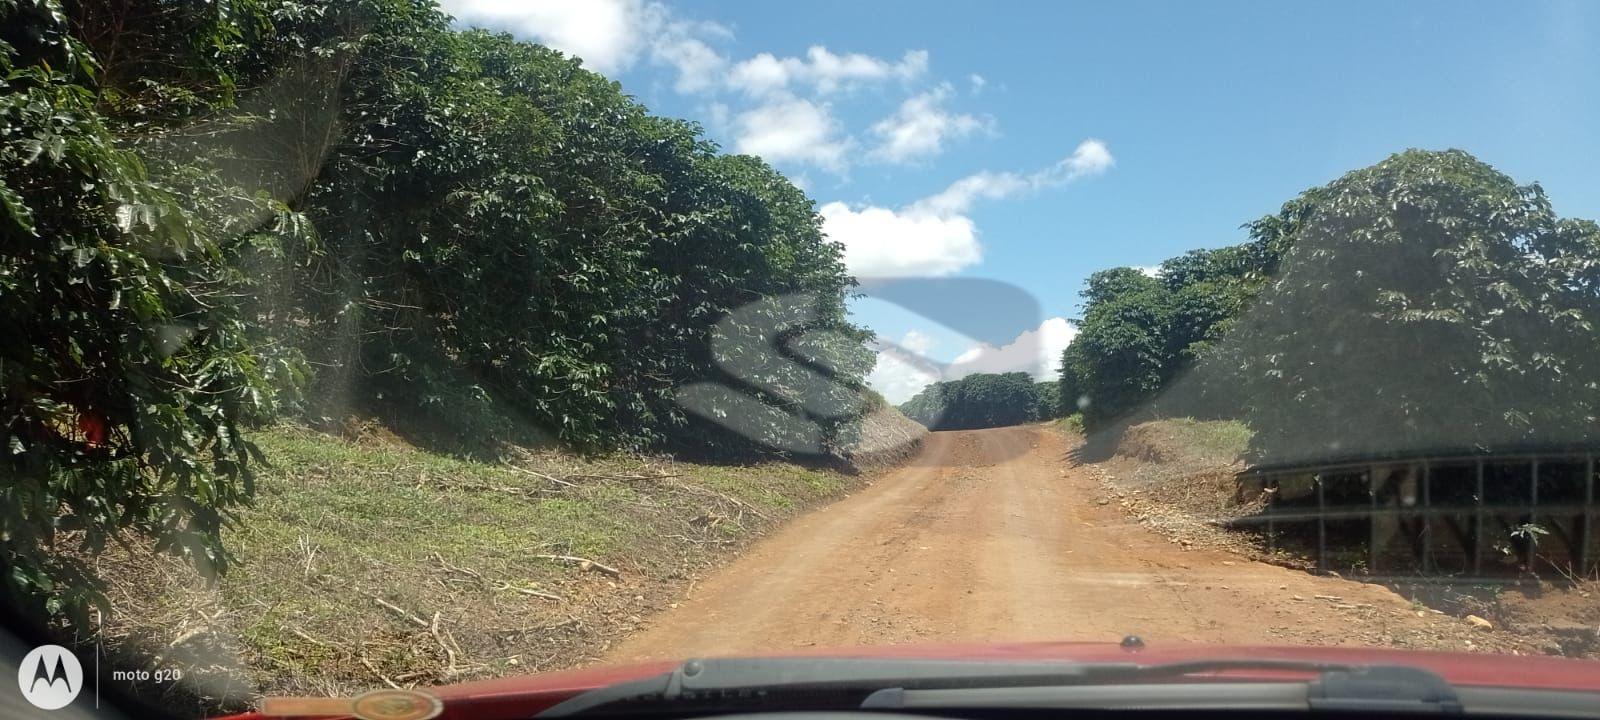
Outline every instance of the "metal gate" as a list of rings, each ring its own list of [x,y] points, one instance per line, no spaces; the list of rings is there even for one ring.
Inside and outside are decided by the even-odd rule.
[[[1242,499],[1265,498],[1263,511],[1233,523],[1263,532],[1270,549],[1291,546],[1311,553],[1320,572],[1338,568],[1384,578],[1470,576],[1490,581],[1529,568],[1583,576],[1595,569],[1600,550],[1594,526],[1600,512],[1595,499],[1595,459],[1600,450],[1425,457],[1359,462],[1253,468],[1238,475]]]

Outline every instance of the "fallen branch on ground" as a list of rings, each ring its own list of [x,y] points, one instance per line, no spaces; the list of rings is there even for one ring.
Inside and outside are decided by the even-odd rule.
[[[454,676],[457,672],[456,663],[457,655],[451,645],[446,643],[444,638],[441,634],[439,625],[442,614],[436,611],[433,616],[429,629],[431,634],[439,646],[445,653],[447,657],[447,666],[445,672],[446,676]]]
[[[771,523],[772,518],[739,499],[709,489],[701,486],[683,482],[674,482],[669,485],[691,492],[723,500],[755,515]]]
[[[608,480],[622,482],[637,482],[657,480],[679,477],[679,475],[673,474],[645,475],[641,474],[576,474],[567,476],[571,479],[598,480]]]
[[[577,564],[584,570],[593,569],[614,577],[620,578],[621,573],[618,569],[600,563],[591,559],[573,556],[563,555],[539,554],[535,558],[547,559]]]
[[[525,474],[567,487],[574,488],[578,487],[575,483],[544,473],[516,466],[509,463],[502,463],[503,466],[511,470]]]
[[[386,684],[396,690],[403,690],[401,686],[379,671],[377,668],[369,659],[362,657],[359,662]]]
[[[408,611],[389,602],[375,595],[358,590],[359,593],[365,595],[381,606],[402,618],[407,620],[424,628],[429,628],[429,622]]]
[[[564,597],[559,595],[528,588],[517,586],[505,581],[499,581],[494,587],[495,590],[504,591],[512,591],[528,595],[559,601],[565,601]]]
[[[483,576],[479,573],[470,569],[455,566],[445,561],[441,554],[436,552],[432,556],[446,571],[467,575],[482,580]]]

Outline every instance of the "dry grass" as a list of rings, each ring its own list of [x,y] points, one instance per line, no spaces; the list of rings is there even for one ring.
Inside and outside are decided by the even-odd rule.
[[[124,662],[184,668],[186,691],[207,708],[245,706],[260,694],[345,694],[382,686],[415,686],[569,667],[592,661],[650,612],[671,603],[696,573],[788,516],[846,491],[856,481],[846,474],[777,463],[740,467],[692,465],[632,456],[586,459],[557,452],[530,452],[513,463],[491,464],[431,454],[376,434],[354,442],[290,426],[260,433],[258,440],[275,466],[262,477],[255,505],[225,537],[237,560],[229,572],[212,584],[182,563],[137,547],[97,557],[117,611],[100,628],[103,641]]]

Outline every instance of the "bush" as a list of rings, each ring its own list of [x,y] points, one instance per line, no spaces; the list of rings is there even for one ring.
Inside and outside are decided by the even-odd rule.
[[[1557,218],[1539,185],[1521,185],[1466,153],[1412,150],[1344,176],[1304,198],[1308,210],[1290,229],[1289,249],[1277,279],[1253,311],[1241,318],[1203,370],[1238,380],[1247,405],[1244,417],[1256,433],[1250,446],[1257,459],[1282,462],[1352,455],[1368,457],[1420,449],[1505,450],[1528,445],[1584,445],[1598,440],[1593,419],[1600,414],[1600,297],[1597,292],[1600,225]]]
[[[74,544],[92,555],[126,530],[155,536],[160,548],[184,554],[208,572],[221,572],[227,560],[217,536],[222,525],[251,494],[251,465],[260,459],[241,426],[273,413],[272,377],[296,372],[288,358],[258,347],[234,298],[249,285],[234,263],[241,253],[273,245],[272,236],[215,219],[231,209],[250,208],[269,217],[283,208],[228,187],[204,167],[168,168],[121,147],[96,107],[95,60],[71,34],[65,17],[52,1],[0,0],[0,127],[0,335],[0,403],[7,409],[0,434],[5,476],[0,486],[0,529],[7,587],[39,613],[82,613],[98,596],[88,568],[69,550]]]

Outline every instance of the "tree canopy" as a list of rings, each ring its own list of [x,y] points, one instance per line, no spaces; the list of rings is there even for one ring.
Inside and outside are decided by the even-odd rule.
[[[1594,222],[1558,218],[1539,185],[1521,185],[1464,152],[1410,150],[1306,192],[1246,227],[1251,239],[1242,245],[1194,251],[1167,261],[1153,277],[1127,267],[1098,272],[1088,280],[1079,334],[1064,354],[1061,393],[1082,408],[1090,430],[1150,414],[1241,418],[1255,430],[1251,449],[1258,461],[1277,462],[1432,450],[1506,449],[1524,445],[1593,444],[1600,392],[1595,323],[1600,317],[1600,235]]]
[[[1092,274],[1083,292],[1084,310],[1075,339],[1063,354],[1060,392],[1064,403],[1083,412],[1087,428],[1096,429],[1148,408],[1173,380],[1207,354],[1260,289],[1277,260],[1278,252],[1265,237],[1244,244],[1211,250],[1196,250],[1163,262],[1155,276],[1134,268],[1115,268]],[[1193,414],[1202,400],[1215,402],[1231,390],[1222,384],[1198,390],[1187,400],[1184,410]],[[1227,402],[1203,414],[1227,413]]]
[[[1505,450],[1522,445],[1593,444],[1600,405],[1600,341],[1594,327],[1600,316],[1600,228],[1593,222],[1557,218],[1539,185],[1521,185],[1462,151],[1408,151],[1347,175],[1300,198],[1301,217],[1288,228],[1280,273],[1220,345],[1205,371],[1238,379],[1245,417],[1256,433],[1251,445],[1259,460],[1280,462],[1337,456],[1466,449]]]

